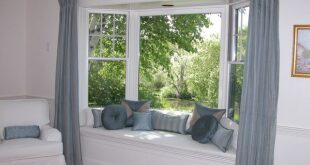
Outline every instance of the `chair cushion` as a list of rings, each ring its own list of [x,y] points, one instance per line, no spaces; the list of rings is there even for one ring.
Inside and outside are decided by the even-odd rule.
[[[51,156],[60,155],[61,155],[63,150],[61,142],[49,142],[38,139],[30,138],[26,138],[22,139],[4,140],[0,145],[0,164],[2,162],[15,160],[26,159]]]
[[[204,116],[197,120],[197,121],[192,128],[192,139],[199,142],[204,144],[210,142],[212,138],[217,130],[218,124],[218,122],[215,117],[211,115],[206,115],[208,116]]]
[[[45,125],[49,123],[49,106],[47,101],[46,100],[38,99],[27,99],[23,100],[0,100],[0,138],[3,139],[3,131],[4,127],[10,126],[25,125],[36,125],[41,126]]]
[[[109,130],[115,130],[124,128],[126,123],[127,117],[126,111],[124,107],[121,105],[108,105],[110,106],[106,106],[103,112],[101,117],[102,121],[102,123],[103,127]]]

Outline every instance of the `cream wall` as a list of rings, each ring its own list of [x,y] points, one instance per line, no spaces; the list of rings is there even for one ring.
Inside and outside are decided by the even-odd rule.
[[[6,97],[26,94],[25,81],[26,83],[26,68],[25,64],[26,52],[26,48],[25,44],[26,38],[26,1],[24,0],[1,0],[0,3],[0,97]]]
[[[26,81],[26,89],[27,95],[41,97],[50,98],[54,98],[54,92],[55,76],[56,64],[58,32],[59,12],[59,6],[57,0],[27,0],[27,40],[26,45],[27,49],[26,70],[27,74]]]
[[[295,78],[291,77],[292,54],[293,32],[293,24],[310,24],[310,12],[309,8],[310,4],[310,0],[280,0],[280,20],[279,24],[280,28],[279,32],[280,36],[280,76],[278,110],[278,125],[279,125],[277,133],[275,153],[275,165],[289,165],[293,164],[300,165],[308,165],[310,161],[310,122],[309,118],[310,114],[310,78]]]

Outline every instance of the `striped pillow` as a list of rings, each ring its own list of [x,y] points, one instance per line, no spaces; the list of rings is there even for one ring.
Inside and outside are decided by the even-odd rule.
[[[178,115],[170,113],[166,114],[163,113],[158,111],[153,111],[152,118],[153,129],[157,130],[161,130],[173,132],[182,134],[186,134],[186,126],[187,120],[189,116],[188,114],[182,114]]]

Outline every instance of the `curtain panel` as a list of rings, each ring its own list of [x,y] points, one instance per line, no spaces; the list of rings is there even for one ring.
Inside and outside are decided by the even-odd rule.
[[[247,50],[247,57],[245,67],[241,106],[241,113],[240,117],[238,143],[237,152],[236,165],[273,165],[274,161],[274,149],[276,129],[277,104],[278,98],[279,74],[279,0],[251,0],[250,3],[249,29],[248,33]]]
[[[60,10],[59,31],[58,42],[57,55],[55,93],[55,122],[56,128],[60,130],[62,134],[62,138],[64,146],[64,153],[67,165],[82,165],[82,160],[80,140],[79,115],[78,76],[78,49],[77,16],[77,0],[59,0]]]

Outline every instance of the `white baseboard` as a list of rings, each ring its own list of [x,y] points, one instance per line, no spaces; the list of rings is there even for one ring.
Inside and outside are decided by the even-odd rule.
[[[290,126],[278,125],[277,128],[277,133],[280,134],[295,136],[309,137],[310,139],[310,129],[308,128],[294,127]]]

